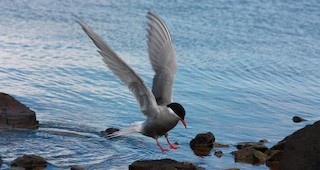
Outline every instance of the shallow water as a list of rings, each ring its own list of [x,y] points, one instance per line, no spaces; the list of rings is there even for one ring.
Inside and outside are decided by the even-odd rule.
[[[236,148],[220,149],[225,153],[220,159],[213,155],[206,157],[196,157],[190,149],[188,143],[198,133],[210,131],[214,133],[218,142],[232,145],[238,142],[268,139],[271,146],[292,132],[319,119],[320,101],[320,4],[315,1],[279,1],[275,2],[261,1],[200,1],[165,1],[129,2],[124,0],[116,1],[101,1],[89,0],[84,2],[43,0],[26,1],[16,0],[1,0],[0,8],[0,91],[10,94],[35,111],[41,124],[39,130],[23,132],[0,132],[0,154],[5,163],[1,168],[6,169],[12,160],[19,156],[32,153],[43,156],[49,161],[50,165],[47,169],[67,169],[72,165],[79,165],[92,169],[126,169],[129,164],[138,159],[150,159],[171,158],[180,161],[191,161],[208,169],[221,169],[231,167],[238,167],[242,169],[268,169],[264,166],[253,166],[235,162],[229,153]],[[106,40],[111,47],[151,86],[153,73],[147,56],[146,33],[146,13],[150,10],[156,12],[164,19],[170,30],[175,46],[179,66],[174,89],[174,100],[184,105],[187,112],[186,120],[189,128],[185,130],[180,123],[170,133],[171,140],[180,142],[180,149],[166,153],[161,153],[154,140],[140,135],[135,135],[110,141],[99,136],[99,132],[108,127],[124,127],[130,123],[144,119],[131,93],[112,74],[105,66],[92,43],[75,22],[75,15],[81,18]],[[311,121],[295,125],[291,119],[295,114]],[[167,143],[162,139],[163,147]]]

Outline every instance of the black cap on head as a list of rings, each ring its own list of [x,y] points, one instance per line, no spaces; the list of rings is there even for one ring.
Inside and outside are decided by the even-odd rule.
[[[184,120],[185,115],[185,111],[183,107],[183,106],[178,103],[171,103],[166,106],[169,107],[183,120]]]

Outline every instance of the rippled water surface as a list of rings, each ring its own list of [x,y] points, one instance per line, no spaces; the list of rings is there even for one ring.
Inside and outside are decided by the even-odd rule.
[[[189,147],[189,141],[198,133],[210,131],[214,133],[217,142],[233,145],[238,142],[265,139],[269,140],[268,146],[271,146],[292,132],[319,119],[320,106],[320,4],[316,1],[209,1],[128,1],[124,0],[106,1],[89,0],[85,1],[24,0],[0,0],[0,91],[10,94],[35,111],[41,127],[35,131],[19,132],[0,132],[0,154],[5,163],[1,167],[6,170],[13,159],[24,154],[35,154],[45,157],[51,165],[46,169],[67,169],[73,165],[80,165],[92,169],[126,169],[129,164],[138,159],[150,159],[171,158],[180,161],[191,161],[208,169],[220,169],[232,167],[238,167],[242,169],[268,169],[264,166],[253,166],[235,162],[229,153],[236,148],[220,149],[225,153],[220,159],[214,156],[202,157],[195,156]],[[180,149],[166,153],[161,153],[154,140],[140,135],[129,136],[110,141],[100,136],[99,132],[109,127],[123,128],[130,123],[144,119],[133,97],[127,88],[121,84],[105,66],[92,43],[75,22],[75,16],[80,17],[105,39],[112,48],[151,86],[153,74],[148,58],[146,40],[146,13],[150,10],[156,12],[165,20],[171,32],[175,47],[179,66],[174,88],[174,100],[184,105],[187,112],[186,120],[189,128],[185,130],[180,123],[170,133],[171,140],[180,143]],[[290,120],[295,114],[311,121],[299,124],[295,124]],[[167,147],[165,140],[161,139],[161,143]]]

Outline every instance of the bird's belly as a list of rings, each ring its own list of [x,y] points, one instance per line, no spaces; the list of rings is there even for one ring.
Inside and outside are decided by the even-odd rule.
[[[178,122],[172,122],[165,124],[153,123],[149,122],[151,123],[146,124],[142,133],[143,134],[150,137],[157,138],[163,135],[169,131],[173,128],[175,127]]]

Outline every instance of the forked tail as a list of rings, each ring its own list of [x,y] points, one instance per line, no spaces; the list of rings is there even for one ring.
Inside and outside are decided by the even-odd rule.
[[[121,130],[108,135],[107,137],[110,139],[113,138],[117,137],[131,134],[136,133],[140,133],[142,128],[143,122],[143,121],[139,122],[136,122],[132,124],[129,125],[129,127],[122,129]]]

